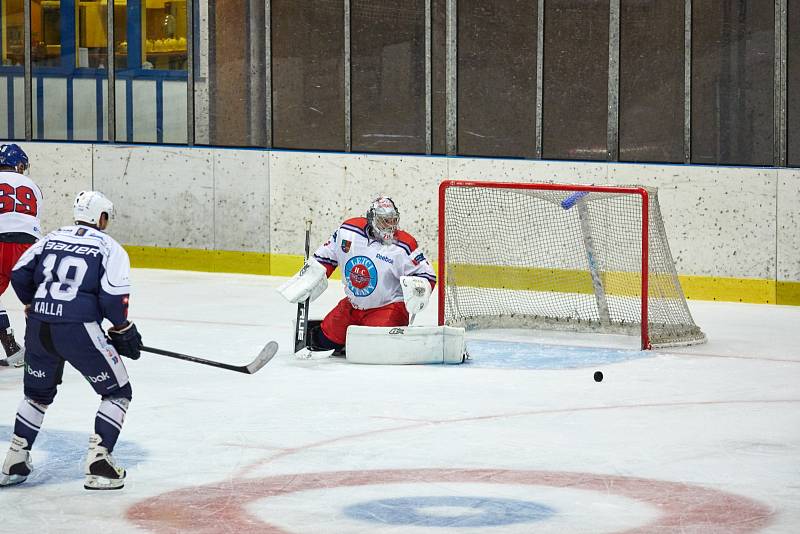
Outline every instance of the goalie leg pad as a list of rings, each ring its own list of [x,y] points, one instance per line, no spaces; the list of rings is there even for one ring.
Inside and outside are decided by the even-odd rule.
[[[464,362],[466,353],[464,336],[465,332],[463,328],[445,326],[393,327],[378,327],[350,326],[347,331],[346,358],[350,363],[399,365],[406,364],[458,364]]]

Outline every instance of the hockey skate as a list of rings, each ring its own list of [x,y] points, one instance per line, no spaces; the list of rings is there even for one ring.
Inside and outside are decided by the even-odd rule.
[[[29,451],[24,449],[27,445],[27,440],[16,435],[13,435],[7,455],[0,474],[0,486],[7,486],[19,484],[25,481],[32,470],[32,464]]]
[[[8,328],[6,332],[0,332],[0,341],[6,354],[6,358],[1,360],[0,361],[0,366],[7,366],[20,367],[24,365],[24,348],[19,345],[16,341],[12,329]]]
[[[112,456],[105,447],[98,444],[101,442],[101,436],[94,434],[90,437],[89,444],[89,449],[86,462],[85,472],[86,476],[84,484],[84,488],[90,490],[111,490],[123,488],[126,475],[125,469],[116,465]]]

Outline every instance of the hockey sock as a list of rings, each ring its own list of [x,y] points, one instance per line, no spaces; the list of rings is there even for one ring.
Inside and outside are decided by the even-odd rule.
[[[319,351],[330,350],[338,350],[345,346],[332,341],[326,337],[321,328],[321,326],[315,326],[311,332],[311,349]]]
[[[38,434],[42,424],[47,406],[35,402],[25,397],[19,405],[15,420],[14,433],[18,436],[27,440],[27,445],[26,449],[30,450]]]
[[[5,308],[0,308],[0,332],[6,332],[11,326],[7,311],[6,312]]]
[[[109,453],[112,452],[119,436],[130,401],[129,399],[122,397],[107,397],[102,399],[101,403],[95,418],[95,433],[101,437],[101,445],[107,449]]]
[[[20,347],[14,338],[7,312],[4,308],[0,307],[0,345],[2,345],[6,359],[16,355],[20,351]],[[3,365],[5,365],[10,362],[4,362]]]

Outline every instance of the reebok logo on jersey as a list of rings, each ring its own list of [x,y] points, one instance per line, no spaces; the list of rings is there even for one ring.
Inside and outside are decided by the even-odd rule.
[[[97,383],[102,382],[110,378],[110,376],[107,372],[102,372],[101,374],[95,377],[89,376],[85,377],[92,383]]]
[[[29,367],[27,367],[27,371],[29,375],[33,376],[35,378],[44,378],[46,377],[46,373],[42,370],[35,370]]]
[[[404,334],[404,329],[402,328],[393,328],[389,330],[389,335],[395,335]]]
[[[379,253],[377,254],[376,255],[377,259],[379,259],[386,262],[390,264],[393,264],[393,259]]]

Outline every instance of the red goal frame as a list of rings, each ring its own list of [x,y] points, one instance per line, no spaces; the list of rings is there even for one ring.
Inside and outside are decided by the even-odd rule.
[[[438,295],[439,299],[438,314],[438,325],[444,325],[445,282],[445,265],[447,260],[445,250],[445,193],[448,188],[455,187],[480,187],[502,189],[519,189],[626,194],[639,195],[642,202],[641,233],[641,339],[641,346],[643,350],[651,349],[648,328],[649,253],[649,193],[644,187],[599,186],[546,183],[522,183],[478,181],[444,180],[439,184],[438,214],[439,232],[438,247]]]

